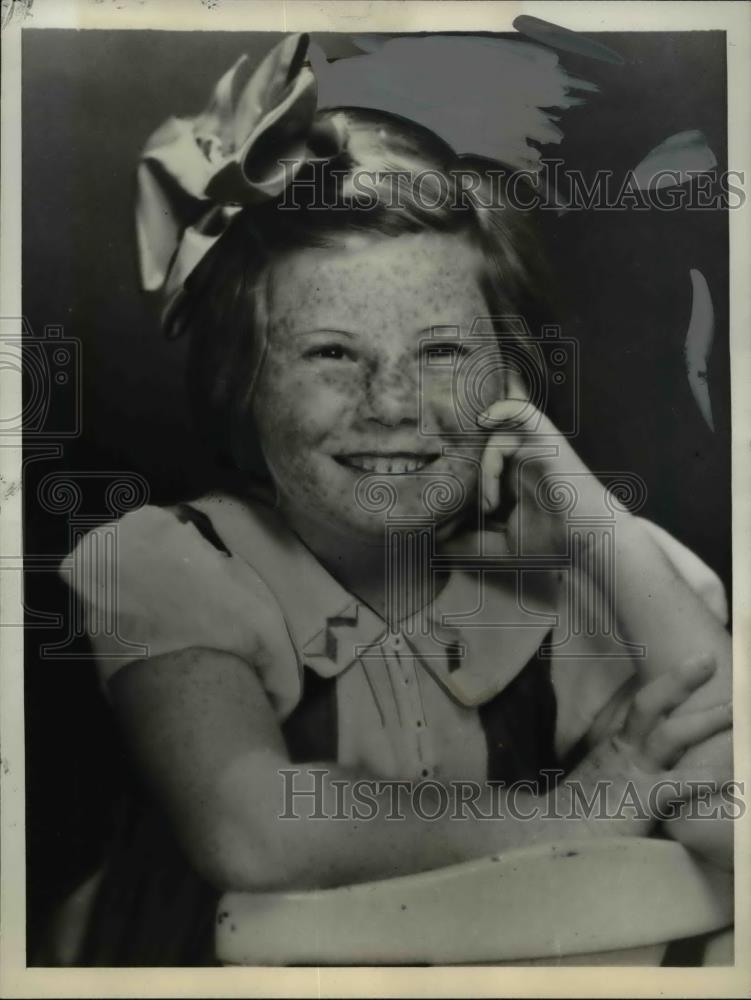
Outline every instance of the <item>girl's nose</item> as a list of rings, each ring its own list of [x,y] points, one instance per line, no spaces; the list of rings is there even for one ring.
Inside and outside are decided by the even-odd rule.
[[[392,427],[404,424],[417,424],[418,414],[418,389],[416,375],[411,369],[409,361],[403,359],[399,363],[381,366],[370,374],[367,387],[366,400],[366,415],[369,420],[387,427]]]

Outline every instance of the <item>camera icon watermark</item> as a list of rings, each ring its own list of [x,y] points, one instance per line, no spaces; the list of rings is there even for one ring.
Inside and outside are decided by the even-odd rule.
[[[77,339],[66,336],[61,325],[46,326],[42,335],[36,335],[25,318],[0,318],[0,372],[3,378],[3,403],[0,412],[0,437],[24,438],[33,441],[74,438],[80,434],[82,423],[82,373],[81,342]]]
[[[54,571],[67,586],[67,610],[60,619],[47,623],[52,628],[66,627],[66,635],[56,641],[41,644],[38,650],[42,659],[51,660],[115,659],[130,655],[141,656],[148,654],[147,647],[121,633],[123,622],[121,594],[120,518],[148,503],[150,490],[147,480],[137,472],[112,470],[108,471],[54,471],[43,476],[38,485],[35,498],[37,506],[48,514],[65,518],[67,530],[66,555],[62,560],[45,556],[26,560],[26,571]],[[92,643],[92,652],[82,651],[78,639],[88,637]]]
[[[478,417],[494,402],[509,398],[519,398],[518,419],[525,422],[530,430],[536,430],[554,392],[568,396],[562,421],[557,422],[557,436],[576,437],[580,424],[580,364],[579,343],[574,339],[563,336],[559,326],[544,326],[534,335],[522,316],[475,317],[468,335],[462,335],[456,326],[436,326],[420,344],[423,361],[418,373],[419,429],[423,436],[439,436],[445,441],[482,441],[487,434],[478,426]],[[454,428],[435,427],[432,407],[437,385],[443,402],[448,398],[454,410]]]

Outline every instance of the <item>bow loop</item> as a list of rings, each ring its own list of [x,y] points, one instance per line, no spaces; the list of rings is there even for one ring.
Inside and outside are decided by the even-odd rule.
[[[291,35],[274,47],[255,70],[244,55],[219,79],[206,109],[192,119],[173,117],[155,131],[146,144],[139,165],[136,215],[142,284],[147,291],[165,287],[168,299],[177,295],[190,272],[223,231],[217,224],[217,207],[225,228],[237,207],[278,197],[310,155],[306,145],[316,111],[317,93],[315,76],[305,62],[308,43],[307,35]]]

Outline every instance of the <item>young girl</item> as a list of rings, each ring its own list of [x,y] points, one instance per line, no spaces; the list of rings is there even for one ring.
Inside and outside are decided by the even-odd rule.
[[[600,835],[646,836],[664,819],[667,799],[687,799],[685,786],[653,788],[666,779],[730,778],[730,650],[720,586],[710,571],[668,534],[630,513],[584,465],[534,399],[534,342],[517,319],[532,327],[542,274],[526,216],[499,189],[486,161],[461,157],[432,131],[398,116],[361,108],[316,109],[302,38],[283,41],[251,76],[244,65],[222,81],[211,110],[191,123],[173,121],[150,142],[141,167],[140,244],[150,288],[168,282],[167,330],[190,337],[190,383],[200,428],[246,477],[243,492],[213,494],[171,508],[145,507],[119,521],[112,593],[91,574],[102,533],[88,534],[65,565],[83,600],[103,680],[143,778],[149,804],[128,810],[102,878],[79,962],[86,964],[198,964],[212,961],[211,936],[218,893],[332,886],[425,870],[527,844]],[[361,778],[424,783],[427,797],[458,781],[475,781],[477,812],[499,808],[499,818],[387,819],[393,785],[375,790],[376,814],[366,822],[342,804],[342,789]],[[676,815],[660,829],[723,866],[730,865],[729,820],[703,822]],[[520,819],[555,800],[570,807],[576,786],[589,797],[604,786],[611,806],[634,788],[644,808],[598,817],[577,812]],[[509,784],[528,782],[513,813],[503,807]],[[97,625],[114,599],[118,629],[109,635]],[[187,194],[201,200],[182,226],[176,215]],[[548,771],[563,772],[556,785],[542,781]],[[298,820],[279,819],[291,801]],[[571,489],[571,504],[560,504],[560,487]]]

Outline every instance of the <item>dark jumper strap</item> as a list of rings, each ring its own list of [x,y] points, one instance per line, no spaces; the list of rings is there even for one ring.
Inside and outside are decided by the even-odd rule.
[[[485,733],[487,748],[487,780],[510,784],[517,781],[540,781],[544,771],[553,771],[561,767],[555,750],[556,700],[552,682],[550,656],[541,652],[549,641],[549,634],[518,676],[491,700],[479,706],[479,717]]]
[[[232,554],[216,531],[209,517],[203,512],[186,503],[180,503],[171,509],[181,523],[191,523],[202,536],[207,541],[215,548],[231,558]]]

